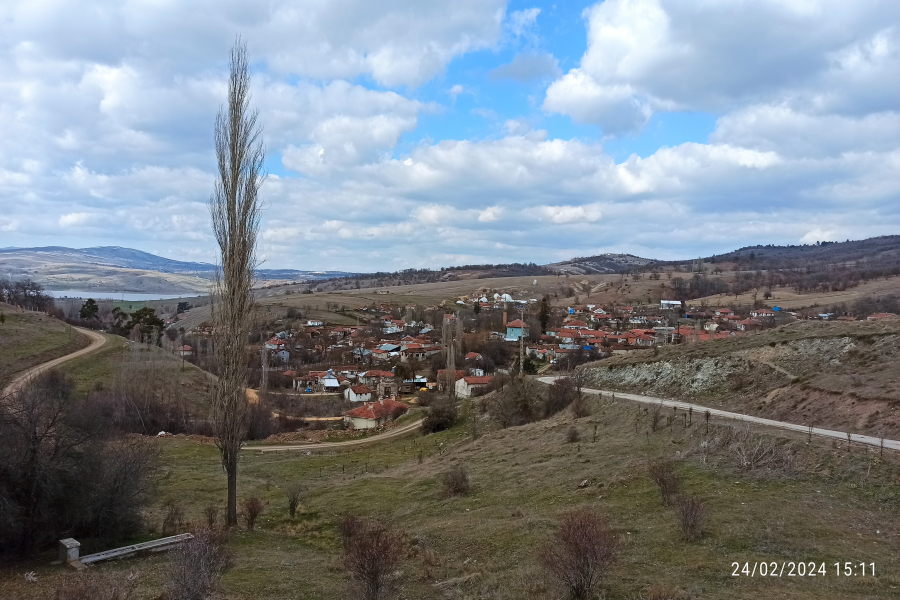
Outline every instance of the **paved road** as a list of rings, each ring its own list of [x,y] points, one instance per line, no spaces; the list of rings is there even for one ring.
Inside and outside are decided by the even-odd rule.
[[[659,405],[666,407],[676,407],[680,410],[687,411],[690,407],[698,417],[707,410],[713,416],[800,432],[804,434],[809,434],[810,430],[808,426],[784,422],[711,408],[689,403],[615,391],[583,388],[586,393],[614,395],[616,399],[624,399],[646,404]],[[846,441],[848,433],[818,428],[812,428],[812,435],[835,438]],[[878,447],[883,443],[880,438],[856,434],[851,434],[851,441]],[[884,448],[900,450],[900,441],[883,439]],[[540,377],[539,381],[550,384],[558,377]]]
[[[419,428],[421,424],[421,419],[393,429],[384,433],[369,437],[341,442],[318,443],[308,444],[264,445],[244,446],[242,450],[252,450],[264,452],[300,450],[316,450],[340,448],[351,446],[365,445],[382,441],[406,434]]]
[[[1,395],[5,396],[14,392],[22,387],[27,380],[42,372],[57,366],[65,362],[96,351],[105,344],[107,340],[106,336],[101,333],[80,327],[75,327],[75,329],[84,334],[91,340],[89,345],[81,349],[74,352],[30,368],[16,375],[3,391]]]

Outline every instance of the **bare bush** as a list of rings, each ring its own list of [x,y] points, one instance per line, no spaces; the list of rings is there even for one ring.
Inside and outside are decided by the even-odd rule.
[[[651,478],[658,486],[663,504],[669,506],[674,504],[680,491],[680,478],[675,470],[675,466],[674,462],[663,459],[657,459],[648,463],[648,472]]]
[[[569,598],[573,600],[582,600],[589,597],[593,589],[603,578],[616,559],[620,544],[618,537],[609,527],[604,517],[593,509],[586,507],[582,507],[565,513],[562,517],[557,531],[553,538],[540,549],[539,560],[543,565],[564,587]]]
[[[290,518],[294,519],[297,509],[300,504],[302,493],[302,488],[299,483],[288,489],[287,494],[288,506]]]
[[[91,572],[82,572],[66,578],[65,584],[57,588],[54,596],[55,600],[127,600],[132,597],[140,575],[136,572],[131,572],[123,577],[122,573],[92,570]]]
[[[202,528],[194,531],[194,537],[169,553],[169,563],[164,582],[167,600],[206,600],[216,591],[221,577],[232,566],[232,557],[226,546],[225,533]]]
[[[455,403],[449,398],[443,396],[431,399],[426,415],[421,424],[421,430],[423,434],[435,433],[441,431],[451,428],[456,422],[458,418],[458,411]]]
[[[403,557],[404,549],[400,536],[383,523],[373,520],[350,516],[341,520],[339,527],[345,552],[344,563],[353,576],[361,598],[368,600],[376,600],[386,597],[398,582],[399,576],[397,570]]]
[[[184,529],[184,511],[182,506],[175,501],[168,501],[164,506],[166,513],[161,527],[163,535],[168,536],[176,534],[179,531]]]
[[[753,434],[748,427],[734,428],[729,436],[728,447],[738,460],[740,468],[752,470],[760,467],[777,464],[778,455],[775,437]]]
[[[547,389],[546,399],[544,407],[544,418],[562,411],[569,406],[578,396],[575,384],[570,377],[556,379]]]
[[[248,531],[252,531],[259,516],[263,512],[265,505],[261,499],[255,496],[244,499],[241,507],[242,509],[241,514],[245,522],[246,527]]]
[[[702,529],[706,518],[707,510],[706,504],[701,500],[695,496],[692,496],[680,499],[677,505],[677,511],[684,539],[691,541],[699,540],[702,535]]]
[[[455,465],[441,475],[444,496],[459,496],[468,495],[471,490],[471,486],[466,468],[461,465]]]
[[[571,425],[568,429],[566,433],[566,441],[569,443],[577,443],[580,439],[580,434],[578,429],[575,425]]]
[[[216,528],[217,521],[219,512],[219,508],[214,505],[207,505],[203,510],[203,512],[206,523],[207,528],[211,530]]]

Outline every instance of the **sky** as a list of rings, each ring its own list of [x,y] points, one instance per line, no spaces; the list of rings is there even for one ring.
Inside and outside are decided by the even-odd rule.
[[[126,246],[181,260],[217,262],[207,203],[214,184],[213,123],[226,95],[229,49],[240,34],[250,55],[253,97],[264,132],[267,169],[258,250],[264,268],[365,271],[508,262],[548,263],[610,251],[663,259],[690,258],[758,244],[800,244],[900,234],[900,3],[893,0],[607,0],[601,3],[458,0],[450,2],[343,0],[79,0],[5,0],[0,6],[0,246]]]

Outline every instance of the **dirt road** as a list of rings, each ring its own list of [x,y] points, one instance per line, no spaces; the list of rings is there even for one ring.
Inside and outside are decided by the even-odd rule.
[[[846,441],[848,433],[812,427],[812,429],[807,425],[789,423],[720,410],[689,403],[615,391],[583,388],[585,392],[592,394],[613,396],[617,399],[624,399],[645,404],[660,405],[671,408],[675,407],[686,412],[690,407],[696,417],[701,417],[706,410],[713,416],[737,421],[756,424],[788,430],[825,437],[835,438]],[[883,441],[884,448],[900,450],[900,440],[891,440],[857,434],[850,434],[851,441],[872,446],[879,447]],[[551,384],[557,377],[541,377],[538,381]]]
[[[96,351],[106,343],[107,339],[105,335],[101,333],[80,327],[75,327],[75,329],[84,334],[91,340],[89,345],[81,349],[74,352],[30,368],[16,375],[6,387],[0,395],[4,396],[12,393],[19,389],[30,378],[42,372],[57,366],[65,362]]]
[[[276,451],[293,451],[316,450],[342,448],[349,446],[356,446],[379,442],[406,434],[419,428],[421,424],[421,419],[390,430],[384,433],[369,437],[341,442],[305,444],[245,446],[241,449],[249,451],[271,452]]]

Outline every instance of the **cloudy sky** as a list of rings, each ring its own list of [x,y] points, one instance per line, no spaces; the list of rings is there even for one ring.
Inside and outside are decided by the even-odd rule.
[[[265,130],[268,176],[259,250],[269,268],[384,270],[488,262],[532,261],[541,263],[604,252],[626,252],[658,258],[685,258],[760,243],[792,244],[900,233],[900,4],[894,0],[608,0],[596,4],[455,0],[451,2],[343,0],[77,0],[5,0],[0,6],[0,247],[120,245],[183,260],[216,261],[206,203],[213,185],[212,123],[224,96],[228,50],[238,33],[246,40],[253,65],[254,102]]]

